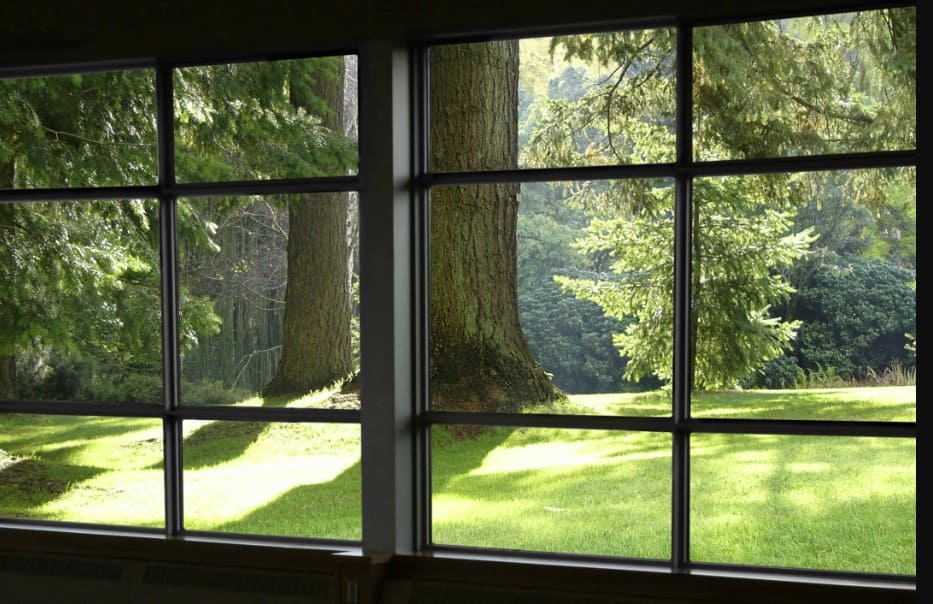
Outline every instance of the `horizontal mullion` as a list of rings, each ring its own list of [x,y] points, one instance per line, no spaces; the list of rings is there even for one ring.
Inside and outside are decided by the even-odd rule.
[[[288,422],[347,423],[361,423],[361,414],[359,410],[343,409],[287,408],[209,406],[183,406],[167,412],[161,404],[114,404],[82,402],[22,400],[0,401],[0,414],[11,413],[42,415],[149,418],[177,417],[181,419]]]
[[[683,166],[673,163],[653,164],[570,167],[427,173],[416,179],[421,187],[484,184],[624,179],[643,178],[674,178],[680,175],[695,176],[719,176],[752,174],[785,173],[907,167],[917,165],[917,150],[907,150],[804,156],[689,162]]]
[[[875,422],[853,421],[736,419],[689,419],[675,424],[673,418],[542,414],[475,413],[463,412],[430,411],[421,415],[422,422],[429,425],[465,425],[602,430],[631,430],[636,431],[753,434],[806,435],[817,436],[867,436],[917,438],[917,428],[914,422]]]
[[[360,410],[346,409],[289,408],[280,407],[276,408],[239,406],[181,406],[167,413],[183,420],[219,420],[244,421],[299,422],[334,423],[361,423],[361,418]]]
[[[524,182],[541,182],[575,180],[600,180],[626,178],[672,178],[677,173],[674,164],[646,164],[640,165],[591,166],[577,167],[545,168],[500,170],[426,173],[418,178],[418,184],[422,186],[489,184]]]
[[[355,176],[336,176],[273,180],[251,180],[210,183],[182,183],[164,187],[156,185],[97,187],[14,189],[0,190],[0,202],[85,201],[132,199],[155,199],[161,196],[195,197],[239,195],[289,194],[330,192],[347,192],[359,190],[359,179]]]
[[[697,433],[763,434],[774,435],[823,436],[853,436],[878,437],[917,438],[917,428],[914,422],[855,421],[833,420],[773,420],[751,419],[701,419],[691,418],[681,423],[676,429]]]
[[[155,185],[149,186],[80,187],[68,188],[45,188],[0,190],[0,203],[9,202],[77,201],[88,201],[134,199],[157,199],[160,193],[159,187]]]
[[[332,176],[286,179],[230,181],[212,183],[208,182],[190,183],[177,183],[167,188],[167,193],[180,197],[199,197],[233,195],[293,194],[308,193],[349,192],[359,190],[359,180],[357,176]]]
[[[693,162],[682,170],[692,176],[723,176],[732,175],[850,170],[907,167],[917,165],[917,153],[915,149],[904,151],[889,151],[789,157]]]
[[[669,432],[674,428],[670,418],[581,415],[539,414],[481,413],[434,411],[427,411],[421,417],[423,422],[430,425],[469,425],[546,428],[587,429],[595,430],[606,429]]]

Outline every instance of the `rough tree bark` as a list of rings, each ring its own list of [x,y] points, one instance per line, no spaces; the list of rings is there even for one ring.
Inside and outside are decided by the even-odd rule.
[[[289,207],[289,237],[287,247],[288,258],[282,348],[275,374],[264,390],[264,394],[298,396],[329,385],[349,376],[353,370],[351,339],[351,293],[349,289],[347,227],[348,195],[344,193],[314,194],[307,199],[293,202]],[[331,110],[320,118],[325,126],[336,131],[343,131],[343,65],[342,61],[337,78],[319,77],[315,94]]]
[[[516,226],[519,188],[515,183],[435,188],[431,190],[431,403],[433,409],[492,412],[518,411],[527,405],[555,400],[561,396],[541,366],[533,359],[520,326],[516,286]],[[431,50],[431,131],[432,167],[438,171],[458,171],[485,168],[514,168],[517,164],[518,41],[499,41],[466,45],[439,46]]]

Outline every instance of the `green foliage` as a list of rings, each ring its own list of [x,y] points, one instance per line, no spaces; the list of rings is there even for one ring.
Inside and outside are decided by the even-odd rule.
[[[804,383],[806,375],[803,369],[799,367],[797,358],[790,355],[783,355],[774,359],[767,361],[750,376],[743,380],[742,385],[745,388],[792,389]]]
[[[916,295],[911,285],[916,279],[915,271],[901,268],[883,261],[852,257],[837,266],[827,265],[817,269],[807,288],[800,291],[795,305],[796,315],[803,322],[796,350],[804,369],[813,370],[819,367],[832,367],[843,379],[864,378],[870,369],[882,369],[898,362],[910,368],[916,361],[908,355],[906,334],[916,328]]]
[[[529,136],[527,148],[527,164],[531,167],[566,166],[673,161],[674,148],[674,99],[673,58],[674,30],[632,30],[632,31],[558,37],[553,39],[551,47],[552,55],[582,62],[597,72],[588,74],[595,83],[584,86],[583,68],[568,68],[554,84],[549,98],[543,98],[533,110],[537,124]]]
[[[36,380],[11,386],[11,375],[0,375],[0,397],[11,393],[13,388],[39,396],[134,401],[147,394],[134,375],[161,368],[162,342],[158,209],[156,201],[131,200],[120,202],[74,202],[1,205],[0,210],[0,292],[5,302],[0,311],[0,357],[16,357],[20,380]],[[356,170],[356,145],[345,134],[321,125],[330,110],[315,93],[327,87],[344,87],[342,57],[240,64],[176,70],[175,81],[177,173],[182,180],[205,180],[340,175]],[[155,85],[152,70],[135,71],[0,81],[0,188],[89,186],[153,184],[156,180]],[[182,354],[220,329],[221,319],[207,293],[181,285],[179,292],[180,315],[179,334]],[[178,237],[203,254],[218,250],[218,225],[193,204],[178,204]],[[84,383],[73,388],[60,383],[67,375]],[[227,199],[227,207],[235,208],[245,203],[240,199]],[[88,371],[71,371],[86,362]]]
[[[525,284],[518,293],[523,332],[535,358],[552,376],[554,384],[563,391],[570,393],[612,392],[632,388],[631,384],[623,385],[622,378],[625,362],[613,345],[611,333],[620,329],[619,321],[606,317],[599,306],[563,292],[553,280]]]
[[[204,181],[331,176],[346,174],[356,168],[356,145],[339,130],[330,129],[322,123],[333,110],[325,105],[316,94],[324,86],[343,86],[343,60],[339,57],[203,66],[175,70],[176,155],[179,180]]]
[[[801,323],[793,286],[806,287],[816,267],[837,253],[896,259],[909,266],[915,264],[915,187],[911,171],[864,170],[815,179],[805,175],[704,179],[693,181],[692,312],[690,334],[694,387],[729,387],[790,349]],[[915,148],[915,9],[907,8],[698,28],[694,33],[694,143],[697,159],[708,160]],[[665,29],[554,38],[552,52],[602,69],[603,78],[580,94],[564,94],[538,104],[527,153],[533,166],[671,162],[673,145],[673,39]],[[579,197],[592,219],[577,247],[587,255],[609,256],[612,278],[557,278],[573,295],[599,304],[609,316],[626,321],[627,328],[616,336],[616,344],[627,358],[627,379],[653,375],[670,380],[672,367],[673,283],[673,208],[669,192],[653,183],[627,181],[592,189]],[[777,383],[786,383],[799,372],[790,367],[769,369]],[[804,350],[794,349],[802,369],[813,368]],[[825,235],[826,241],[812,260],[807,252]],[[890,362],[877,356],[877,369]],[[836,355],[848,356],[848,349],[836,348]],[[846,310],[834,308],[842,321]]]
[[[0,187],[100,186],[153,184],[156,178],[155,88],[154,75],[151,71],[139,70],[107,73],[0,80]],[[4,166],[14,165],[13,183],[2,182]]]
[[[697,180],[695,194],[697,222],[694,257],[693,314],[695,321],[692,335],[697,343],[694,365],[695,385],[700,388],[725,387],[763,362],[780,355],[793,337],[797,324],[770,317],[770,305],[785,300],[793,291],[777,272],[804,255],[812,239],[808,232],[790,232],[790,212],[782,212],[756,195],[767,183],[738,178]],[[558,281],[576,296],[599,304],[609,316],[619,319],[634,318],[616,338],[616,344],[628,359],[626,378],[633,381],[649,376],[671,380],[673,352],[673,219],[670,188],[657,189],[638,213],[620,212],[610,218],[594,218],[577,246],[586,253],[605,251],[611,256],[614,279],[571,279],[558,276]]]

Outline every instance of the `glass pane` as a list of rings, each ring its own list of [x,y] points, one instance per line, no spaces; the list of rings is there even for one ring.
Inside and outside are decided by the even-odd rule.
[[[0,80],[0,189],[47,187],[112,186],[154,184],[156,180],[155,79],[153,71],[140,70],[106,73],[79,74]]]
[[[221,198],[179,201],[179,215],[191,227],[180,236],[179,255],[181,289],[182,401],[188,404],[224,404],[358,407],[359,329],[357,195],[342,193],[324,193],[315,195]]]
[[[691,556],[694,561],[913,575],[916,571],[916,444],[914,439],[792,436],[769,436],[702,434],[691,437]]]
[[[693,284],[695,332],[693,416],[707,417],[915,421],[916,410],[916,173],[907,168],[696,179],[693,198],[697,217],[693,253]]]
[[[356,56],[317,58],[189,67],[174,70],[175,141],[177,178],[181,182],[205,182],[229,180],[254,180],[347,175],[356,173],[358,158]]]
[[[433,188],[431,195],[431,408],[449,411],[552,413],[642,416],[669,416],[673,339],[673,185],[668,181],[622,180],[491,185]]]
[[[130,201],[55,202],[0,204],[0,354],[0,399],[82,400],[121,403],[162,403],[162,376],[158,204],[153,201],[134,200]]]
[[[317,424],[216,421],[185,421],[184,427],[183,455],[185,524],[187,529],[270,535],[358,540],[361,536],[360,427],[352,424]]]
[[[907,7],[882,10],[702,27],[694,31],[694,79],[693,98],[695,158],[699,160],[734,159],[907,149],[916,149],[916,8]]]
[[[543,429],[484,428],[477,426],[433,426],[432,431],[432,531],[434,544],[662,559],[670,558],[671,436],[652,433]]]
[[[430,49],[431,150],[432,171],[458,171],[670,162],[674,157],[674,30],[661,29],[603,33],[434,46]]]
[[[154,527],[163,526],[164,518],[162,423],[158,419],[0,414],[0,517]]]

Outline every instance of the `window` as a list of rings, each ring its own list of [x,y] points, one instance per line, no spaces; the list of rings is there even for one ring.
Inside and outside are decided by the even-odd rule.
[[[356,54],[177,62],[0,73],[0,292],[0,438],[0,532],[7,526],[270,544],[333,551],[407,552],[652,570],[910,584],[916,577],[916,9],[897,7],[839,14],[740,15],[730,22],[643,21],[598,29],[576,26],[419,42],[411,48],[368,42]]]
[[[915,10],[893,9],[752,21],[583,32],[557,32],[551,37],[441,42],[427,46],[425,170],[420,182],[429,217],[429,358],[430,514],[425,531],[436,550],[614,558],[701,569],[747,566],[912,576],[916,571],[916,333]]]
[[[74,73],[3,80],[3,187],[9,199],[2,206],[3,333],[0,514],[11,519],[156,528],[175,534],[203,531],[358,542],[360,538],[359,340],[356,56],[329,56],[209,65],[172,65],[95,73]]]

